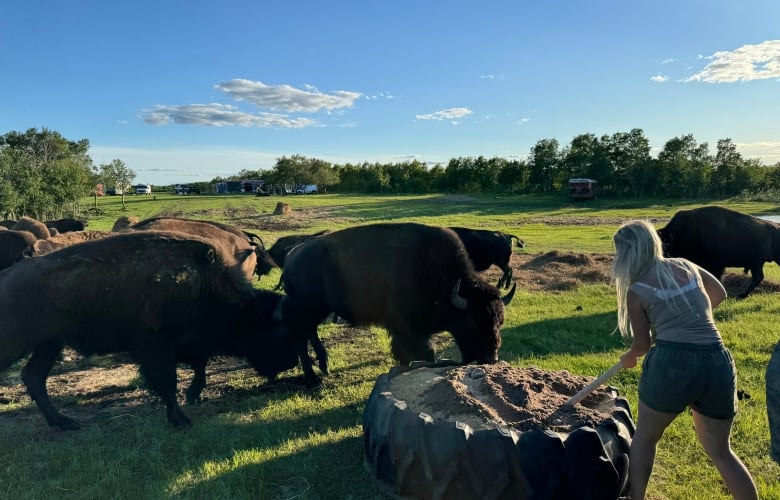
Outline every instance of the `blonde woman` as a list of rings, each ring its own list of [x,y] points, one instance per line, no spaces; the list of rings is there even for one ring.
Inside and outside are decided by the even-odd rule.
[[[688,260],[677,258],[664,258],[661,240],[652,224],[639,220],[625,223],[618,229],[613,238],[616,253],[612,269],[612,277],[617,293],[618,328],[622,335],[633,338],[630,349],[620,357],[625,368],[636,367],[638,357],[645,356],[639,386],[639,411],[630,453],[629,472],[632,500],[643,499],[655,460],[656,446],[668,425],[687,407],[691,408],[696,434],[705,451],[717,468],[733,497],[740,499],[757,499],[757,490],[751,475],[730,447],[730,434],[736,410],[736,370],[731,354],[724,346],[719,332],[713,320],[712,309],[726,298],[726,290],[713,275]]]

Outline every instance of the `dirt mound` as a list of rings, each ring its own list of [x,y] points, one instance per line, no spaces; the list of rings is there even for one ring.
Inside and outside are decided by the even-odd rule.
[[[610,283],[610,270],[613,256],[609,254],[588,254],[552,251],[542,254],[529,254],[519,253],[512,256],[510,263],[513,269],[513,275],[518,284],[519,289],[527,291],[536,291],[559,292],[573,289],[582,284]],[[483,274],[492,283],[496,283],[501,274],[500,270],[491,268]]]
[[[584,425],[595,426],[610,418],[614,394],[606,388],[598,388],[579,404],[572,407],[563,405],[568,399],[590,383],[592,379],[571,374],[567,371],[544,371],[535,367],[513,368],[504,362],[491,365],[473,365],[450,367],[423,367],[399,374],[390,380],[390,390],[397,399],[405,401],[413,411],[425,413],[435,418],[463,422],[477,429],[493,428],[498,426],[515,428],[520,430],[543,429],[567,431],[574,427]]]

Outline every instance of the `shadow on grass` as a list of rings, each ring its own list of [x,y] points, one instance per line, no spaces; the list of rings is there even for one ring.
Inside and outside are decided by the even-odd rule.
[[[588,314],[576,313],[569,317],[544,320],[504,329],[502,335],[501,358],[508,358],[565,354],[576,355],[590,353],[599,353],[624,347],[624,341],[617,332],[613,333],[616,325],[616,313]]]

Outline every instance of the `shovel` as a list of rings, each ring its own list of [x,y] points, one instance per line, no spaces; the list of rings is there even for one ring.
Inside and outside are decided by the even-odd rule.
[[[574,406],[587,396],[594,390],[613,376],[623,368],[622,359],[613,366],[588,385],[573,396],[562,405],[565,406]]]

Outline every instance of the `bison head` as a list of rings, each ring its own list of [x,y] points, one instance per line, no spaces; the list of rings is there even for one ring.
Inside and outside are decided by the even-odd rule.
[[[272,379],[281,372],[294,368],[298,363],[298,355],[287,328],[286,323],[276,313],[277,307],[281,302],[283,296],[272,292],[257,290],[257,301],[249,307],[247,317],[251,317],[253,324],[244,326],[246,331],[240,333],[241,345],[240,350],[258,374]]]
[[[498,361],[498,353],[501,343],[501,336],[500,331],[504,321],[504,315],[505,305],[509,303],[513,297],[516,290],[516,283],[506,296],[501,297],[498,289],[486,283],[476,280],[469,281],[467,285],[462,287],[459,279],[452,290],[451,299],[457,313],[453,314],[448,329],[453,336],[460,351],[463,363],[475,362],[480,363],[492,363]]]

